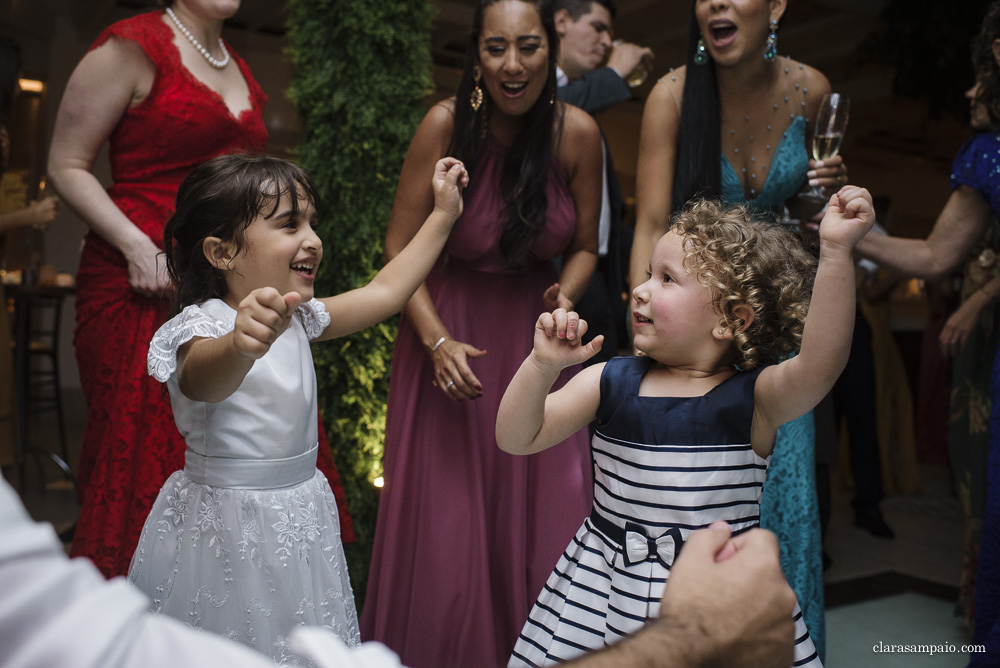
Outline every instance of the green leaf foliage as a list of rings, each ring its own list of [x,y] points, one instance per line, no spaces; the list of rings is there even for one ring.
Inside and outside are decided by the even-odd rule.
[[[431,8],[427,0],[290,0],[288,4],[288,55],[295,69],[288,95],[296,105],[303,124],[296,159],[315,181],[321,195],[319,233],[324,243],[324,257],[316,283],[316,295],[338,294],[368,283],[383,263],[384,239],[398,177],[408,144],[423,114],[423,99],[429,90]],[[389,363],[397,325],[395,320],[347,337],[313,347],[322,412],[336,463],[342,477],[358,540],[346,546],[349,569],[359,610],[363,604],[377,508],[377,493],[371,482],[381,473]]]

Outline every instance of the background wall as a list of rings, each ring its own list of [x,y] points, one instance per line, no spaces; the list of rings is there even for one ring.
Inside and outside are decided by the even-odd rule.
[[[972,84],[967,45],[987,2],[976,0],[959,3],[936,0],[790,0],[779,34],[779,51],[825,71],[835,89],[852,97],[852,117],[842,149],[850,168],[851,180],[892,199],[896,222],[902,234],[925,235],[947,197],[951,158],[969,132],[956,95]],[[94,38],[111,22],[155,7],[152,0],[3,0],[0,4],[0,33],[16,36],[24,48],[24,76],[44,81],[46,89],[33,106],[35,134],[13,126],[15,155],[28,172],[29,189],[36,187],[43,173],[53,119],[67,78]],[[656,54],[655,70],[647,83],[635,90],[636,99],[599,115],[627,196],[633,192],[642,101],[656,79],[683,62],[690,5],[676,0],[618,0],[617,37],[651,46]],[[265,116],[271,135],[270,152],[285,153],[296,144],[299,126],[294,109],[284,95],[292,71],[284,58],[284,18],[280,3],[257,0],[244,0],[238,15],[227,25],[225,36],[248,62],[270,99]],[[429,103],[454,91],[474,4],[468,0],[434,0],[437,15],[432,32],[435,89],[428,96]],[[34,240],[41,244],[45,262],[74,273],[85,226],[64,209],[60,218]],[[79,387],[71,344],[72,317],[66,317],[63,341],[63,383],[68,388]],[[8,262],[17,263],[24,248],[23,240],[8,240]],[[94,170],[105,183],[109,173],[103,156]]]

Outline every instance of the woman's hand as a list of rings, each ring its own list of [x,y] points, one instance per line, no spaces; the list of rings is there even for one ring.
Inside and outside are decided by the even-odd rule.
[[[822,161],[809,160],[810,170],[807,174],[809,188],[818,186],[827,191],[827,197],[848,183],[847,169],[842,157],[839,155]]]
[[[573,303],[561,290],[560,282],[550,285],[543,294],[543,300],[546,310],[551,313],[560,308],[569,311],[573,309]]]
[[[431,353],[435,369],[435,385],[441,389],[449,397],[456,400],[477,398],[482,395],[482,385],[468,364],[468,358],[481,358],[488,354],[486,350],[478,349],[469,344],[447,339],[437,346]]]
[[[970,295],[948,319],[942,329],[939,338],[942,353],[945,358],[954,357],[966,344],[972,331],[978,323],[982,309],[989,303],[989,297],[980,289]]]
[[[27,207],[31,225],[39,229],[42,229],[55,220],[59,212],[59,201],[57,197],[50,196],[40,200],[36,200],[32,202]]]
[[[160,259],[161,252],[148,236],[141,234],[135,236],[135,241],[124,253],[128,266],[129,284],[133,291],[142,295],[149,297],[161,295],[169,288],[170,282],[164,261]]]

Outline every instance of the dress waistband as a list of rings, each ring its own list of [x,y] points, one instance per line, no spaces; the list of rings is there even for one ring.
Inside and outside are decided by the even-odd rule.
[[[248,459],[213,457],[202,455],[187,448],[185,454],[185,472],[194,482],[214,487],[253,489],[267,489],[285,487],[302,483],[309,479],[315,474],[318,449],[318,443],[305,453],[282,459]]]
[[[683,547],[684,539],[680,528],[674,527],[664,531],[658,536],[650,535],[644,526],[628,521],[624,527],[620,527],[599,513],[593,508],[589,520],[594,527],[617,545],[624,556],[624,564],[628,566],[650,559],[658,560],[669,569],[674,559]],[[750,525],[734,531],[733,536],[756,527],[758,525]]]

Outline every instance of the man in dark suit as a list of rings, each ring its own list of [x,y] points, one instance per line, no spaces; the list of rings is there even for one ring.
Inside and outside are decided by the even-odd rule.
[[[556,0],[553,4],[556,29],[560,39],[557,73],[559,99],[579,107],[592,114],[632,98],[626,77],[641,68],[650,69],[653,55],[650,49],[626,42],[612,42],[612,20],[616,11],[614,0]],[[590,326],[588,337],[604,333],[606,341],[600,354],[589,360],[588,364],[605,361],[616,354],[621,345],[627,345],[624,338],[625,308],[621,296],[625,287],[621,259],[628,249],[623,247],[622,194],[606,144],[604,150],[605,169],[600,226],[598,265],[585,293],[575,307]]]

